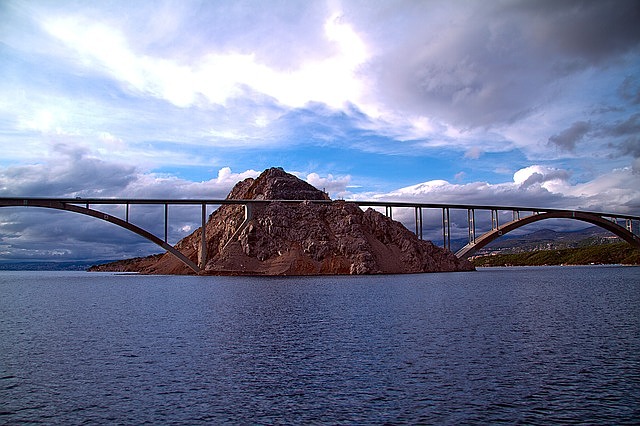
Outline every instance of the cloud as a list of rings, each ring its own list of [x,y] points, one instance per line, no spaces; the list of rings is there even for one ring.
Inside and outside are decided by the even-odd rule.
[[[362,199],[435,203],[490,205],[494,204],[546,208],[573,208],[587,210],[633,213],[640,209],[640,188],[637,184],[637,177],[630,168],[617,170],[583,183],[570,183],[570,171],[541,165],[531,165],[515,172],[511,181],[496,183],[478,181],[462,184],[439,180],[433,180],[383,193],[353,193],[352,176],[321,175],[314,172],[307,174],[306,180],[314,186],[328,190],[333,198]],[[256,177],[259,173],[253,170],[234,173],[230,167],[221,167],[213,178],[200,182],[194,182],[171,175],[149,173],[120,164],[97,161],[86,152],[60,147],[58,156],[48,164],[0,168],[0,196],[88,196],[142,198],[224,198],[235,183],[248,177]],[[144,255],[160,251],[156,246],[126,231],[91,218],[43,209],[1,208],[2,237],[0,244],[0,259],[110,259]],[[169,241],[174,243],[201,225],[199,207],[171,206],[169,210]],[[162,237],[164,233],[162,206],[134,206],[129,211],[132,222]],[[441,220],[439,211],[425,211],[425,233],[433,240],[441,238]],[[466,232],[466,211],[454,211],[451,217],[454,237],[464,236]],[[402,221],[413,230],[413,209],[394,209],[394,219]],[[123,206],[102,206],[105,212],[124,218]],[[478,229],[489,226],[490,217],[479,211],[477,218]],[[509,213],[502,212],[500,222],[509,221]],[[209,213],[216,207],[210,205]],[[61,161],[72,158],[76,161]]]
[[[465,153],[464,157],[466,158],[473,159],[477,159],[481,157],[483,150],[479,147],[470,147]]]
[[[0,211],[0,222],[2,226],[2,235],[0,239],[0,258],[7,260],[90,260],[114,259],[146,255],[160,250],[156,245],[115,225],[76,214],[45,209],[2,207]]]
[[[255,177],[260,173],[253,170],[235,173],[228,167],[221,168],[215,177],[206,181],[196,182],[179,178],[175,176],[144,171],[130,165],[96,159],[87,151],[71,146],[58,146],[52,153],[52,158],[45,163],[20,166],[0,167],[0,196],[7,197],[35,196],[46,197],[159,198],[223,199],[235,183],[248,177]],[[36,247],[51,247],[62,250],[56,256],[71,258],[110,258],[153,253],[159,251],[157,247],[123,230],[114,230],[115,226],[84,217],[69,218],[74,214],[38,209],[34,212],[16,208],[1,208],[0,213],[2,228],[2,241],[12,258],[41,256],[50,249],[39,251]],[[169,239],[174,243],[180,238],[186,236],[184,229],[194,229],[200,226],[199,207],[171,206]],[[131,221],[161,237],[164,233],[162,206],[131,206]],[[102,211],[124,218],[123,206],[101,206]]]
[[[310,102],[321,102],[336,108],[360,96],[361,84],[355,75],[357,68],[368,59],[366,46],[348,23],[341,19],[338,13],[327,18],[323,29],[326,43],[333,47],[326,57],[308,59],[294,68],[280,70],[260,61],[260,57],[255,53],[216,51],[202,52],[186,64],[174,59],[158,56],[148,49],[139,51],[134,44],[119,28],[78,15],[59,17],[52,17],[44,22],[45,30],[66,45],[74,53],[74,67],[105,73],[139,94],[151,96],[166,100],[179,107],[192,106],[201,97],[214,104],[226,105],[233,98],[249,96],[254,92],[271,97],[282,104],[292,107],[301,107]]]
[[[634,135],[640,133],[640,112],[632,115],[627,119],[623,121],[619,121],[611,125],[609,129],[605,129],[604,135],[621,136]]]
[[[307,175],[305,180],[313,186],[326,192],[333,198],[341,198],[348,194],[347,188],[349,187],[351,180],[351,176],[335,177],[330,173],[326,177],[322,177],[314,172]]]
[[[616,2],[539,2],[517,1],[508,3],[446,2],[425,2],[397,8],[379,6],[363,16],[361,24],[363,28],[374,20],[379,27],[375,34],[376,54],[372,62],[375,95],[383,110],[400,111],[405,115],[425,116],[461,130],[507,127],[553,105],[563,105],[567,96],[571,96],[575,85],[594,88],[596,81],[611,70],[612,60],[632,66],[632,58],[624,59],[624,55],[638,52],[640,38],[635,20],[639,15],[637,3],[632,1]],[[402,30],[391,28],[400,21]],[[614,79],[621,81],[619,74]]]
[[[640,113],[636,113],[625,120],[618,121],[609,126],[604,127],[600,132],[600,136],[604,138],[617,140],[617,142],[609,142],[607,145],[615,150],[611,156],[612,158],[623,157],[631,157],[632,161],[631,166],[634,173],[639,173],[640,169],[638,160],[640,157],[640,138],[638,135],[640,132]]]
[[[117,1],[106,7],[98,5],[38,4],[27,7],[17,2],[10,3],[5,40],[17,56],[6,62],[38,61],[41,74],[29,63],[29,78],[48,93],[57,88],[55,99],[23,100],[27,104],[47,106],[20,119],[33,130],[81,132],[83,136],[107,133],[122,141],[121,150],[136,149],[141,140],[161,140],[205,146],[229,143],[235,146],[276,145],[292,135],[287,112],[320,103],[348,117],[340,125],[386,136],[383,152],[392,152],[398,141],[415,141],[412,148],[421,151],[445,148],[475,156],[480,143],[484,152],[504,152],[517,148],[534,158],[542,148],[539,142],[560,135],[562,124],[546,122],[539,126],[527,126],[527,135],[516,134],[509,129],[532,115],[541,116],[552,106],[562,109],[575,90],[584,93],[585,86],[621,96],[631,100],[637,95],[637,79],[619,72],[628,69],[639,46],[635,21],[639,10],[634,2],[516,2],[484,4],[473,2],[405,2],[365,4],[354,2],[309,2],[256,7],[253,2],[215,3],[192,1],[159,3],[143,1],[132,4]],[[7,76],[23,85],[24,65],[11,65],[17,68]],[[570,119],[563,118],[559,123],[575,122],[585,111],[572,111]],[[134,114],[141,122],[135,126],[125,120]],[[98,88],[107,88],[108,99],[98,92]],[[72,90],[75,102],[64,101]],[[79,96],[84,105],[73,107]],[[606,76],[607,84],[597,83]]]
[[[575,149],[576,143],[580,142],[591,129],[591,123],[580,121],[574,123],[568,128],[559,133],[554,135],[549,138],[549,143],[559,147],[560,148],[567,151],[572,151]]]
[[[539,165],[532,165],[516,171],[513,175],[513,180],[509,182],[492,183],[479,181],[462,184],[457,184],[442,180],[433,180],[402,188],[389,192],[376,195],[376,199],[395,201],[406,201],[460,204],[493,205],[592,210],[633,214],[640,206],[640,186],[637,186],[637,177],[633,176],[630,168],[621,169],[599,176],[592,180],[580,183],[572,183],[570,179],[571,171]]]
[[[531,187],[533,185],[537,185],[553,192],[555,187],[566,184],[570,175],[569,171],[553,168],[538,165],[534,165],[519,170],[513,174],[513,179],[515,184],[519,186],[519,188],[524,189]]]
[[[402,188],[390,192],[371,195],[376,200],[428,203],[512,206],[516,207],[569,209],[626,214],[636,214],[640,209],[640,188],[637,177],[630,168],[619,169],[582,183],[570,183],[569,178],[571,173],[566,170],[552,168],[540,165],[533,165],[516,171],[513,175],[513,180],[509,182],[492,183],[477,181],[464,184],[451,183],[444,180],[433,180]],[[441,212],[437,209],[425,209],[423,213],[424,217],[424,231],[428,238],[438,241],[442,240],[442,223]],[[451,213],[452,237],[457,238],[465,237],[468,230],[466,210],[454,209]],[[551,227],[560,230],[585,228],[585,224],[567,220],[559,222],[545,221],[529,228],[540,228]],[[410,229],[414,229],[415,219],[413,209],[394,208],[393,218],[402,222]],[[489,211],[477,211],[476,216],[476,223],[479,233],[491,229],[491,216]],[[512,219],[511,212],[501,211],[499,220],[501,224]]]
[[[623,142],[618,146],[621,155],[628,155],[636,159],[640,158],[640,136],[631,136]]]
[[[612,0],[600,1],[583,1],[576,0],[559,3],[550,1],[531,2],[529,1],[515,2],[512,7],[516,11],[524,12],[534,22],[529,28],[528,34],[547,44],[550,48],[562,53],[570,58],[579,58],[591,65],[595,64],[600,65],[610,57],[637,48],[640,37],[640,30],[636,24],[640,16],[640,8],[633,0],[619,1]]]
[[[136,171],[134,167],[115,163],[109,163],[91,156],[82,148],[71,145],[57,144],[52,151],[56,158],[46,163],[0,168],[0,196],[92,196],[109,195],[111,189],[125,187],[135,179]]]
[[[631,76],[627,76],[624,80],[620,86],[619,91],[620,96],[627,101],[635,105],[640,104],[640,81],[637,77]]]
[[[640,168],[638,147],[640,80],[636,77],[640,50],[637,1],[535,1],[479,2],[475,1],[317,2],[273,2],[267,7],[252,1],[216,2],[199,1],[25,2],[8,0],[0,5],[0,94],[0,194],[165,197],[224,197],[234,182],[272,165],[281,165],[337,196],[401,197],[485,203],[497,199],[524,205],[637,210]],[[171,209],[177,226],[171,235],[180,235],[179,228],[198,226],[187,210]],[[139,220],[154,222],[154,211],[137,210]]]

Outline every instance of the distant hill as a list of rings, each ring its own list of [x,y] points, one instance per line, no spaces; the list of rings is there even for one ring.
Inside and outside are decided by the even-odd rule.
[[[587,228],[575,231],[568,231],[564,232],[547,229],[542,229],[529,233],[520,235],[511,233],[503,236],[489,244],[477,252],[477,256],[493,254],[505,254],[526,252],[544,250],[558,250],[621,242],[620,239],[609,232],[597,226],[592,226]],[[456,250],[467,244],[467,239],[457,241],[459,246]]]
[[[522,235],[515,235],[507,234],[478,251],[472,259],[472,263],[476,266],[504,266],[508,265],[519,266],[552,265],[570,264],[574,265],[583,264],[640,264],[640,250],[636,250],[609,232],[597,226],[593,226],[576,231],[562,232],[545,229]]]
[[[91,266],[96,264],[96,261],[0,261],[0,271],[82,271],[86,270]]]
[[[602,244],[555,250],[540,250],[527,252],[503,254],[497,254],[475,257],[472,261],[475,267],[496,266],[527,266],[606,264],[640,265],[640,250],[634,248],[625,242],[617,242],[609,244]]]

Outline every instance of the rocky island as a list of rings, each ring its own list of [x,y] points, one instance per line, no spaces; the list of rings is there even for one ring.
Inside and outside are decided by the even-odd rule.
[[[280,168],[266,169],[257,179],[248,178],[235,185],[226,199],[279,200],[305,200],[299,203],[269,202],[252,205],[250,215],[246,216],[243,205],[223,205],[210,215],[205,227],[208,259],[202,273],[214,275],[316,275],[339,274],[385,274],[466,271],[475,269],[469,261],[459,259],[452,253],[418,237],[401,224],[372,209],[363,210],[355,204],[339,200],[332,202],[326,193]],[[149,274],[187,274],[194,273],[170,253],[143,258],[131,259],[93,267],[91,271],[108,271],[137,272]],[[175,247],[196,263],[200,257],[201,228],[177,243]]]

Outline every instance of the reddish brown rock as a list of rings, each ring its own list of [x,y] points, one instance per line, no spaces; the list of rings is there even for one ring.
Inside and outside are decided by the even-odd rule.
[[[408,273],[458,271],[473,270],[473,266],[465,260],[458,259],[450,252],[418,238],[401,224],[372,209],[363,211],[356,205],[342,200],[319,204],[311,201],[330,200],[327,194],[278,168],[271,168],[262,173],[257,179],[247,179],[236,184],[227,199],[281,200],[308,200],[301,203],[271,202],[252,206],[249,220],[245,220],[245,208],[240,205],[223,205],[211,215],[206,225],[206,235],[208,259],[203,273],[214,274],[296,275]],[[139,267],[132,264],[129,269],[146,273],[169,274],[187,274],[192,272],[168,252],[153,262],[140,262]],[[197,263],[199,257],[201,234],[200,229],[179,242],[175,247]]]

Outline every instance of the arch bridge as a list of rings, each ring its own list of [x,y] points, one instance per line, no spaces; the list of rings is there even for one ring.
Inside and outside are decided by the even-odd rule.
[[[414,209],[415,232],[419,238],[423,239],[423,209],[436,209],[441,211],[443,247],[451,251],[451,210],[465,210],[467,214],[468,243],[455,253],[458,258],[468,258],[486,245],[509,232],[528,224],[547,219],[558,218],[578,220],[604,228],[640,250],[640,216],[586,211],[505,206],[424,203],[373,201],[347,201],[362,207],[385,208],[386,216],[393,218],[393,208],[410,208]],[[169,206],[176,205],[201,206],[201,230],[206,226],[207,206],[234,205],[243,205],[245,210],[245,219],[236,232],[236,236],[252,217],[253,206],[273,202],[290,204],[301,203],[305,200],[186,199],[130,199],[108,198],[54,198],[32,197],[12,198],[0,197],[0,207],[36,207],[54,209],[74,212],[109,222],[135,233],[156,244],[179,259],[195,273],[201,272],[207,260],[205,232],[201,232],[200,257],[197,264],[168,243],[168,218]],[[131,205],[162,205],[164,209],[164,238],[159,237],[128,220]],[[491,215],[491,229],[476,237],[476,211],[489,211]],[[120,205],[125,207],[124,218],[118,217],[100,210],[97,206]],[[511,220],[503,224],[499,223],[500,213],[511,212]],[[328,200],[306,200],[313,203],[324,204],[335,202]]]
[[[451,250],[451,210],[466,210],[467,221],[468,239],[467,244],[455,253],[458,258],[467,258],[473,255],[479,250],[498,238],[520,227],[539,221],[547,219],[570,219],[584,222],[601,227],[619,237],[634,247],[640,249],[640,216],[621,214],[563,209],[550,209],[508,206],[426,203],[395,202],[371,202],[361,201],[356,203],[361,206],[385,207],[386,216],[392,217],[392,207],[415,208],[415,232],[422,239],[423,218],[422,209],[438,209],[442,211],[442,236],[444,248]],[[491,228],[478,236],[476,225],[476,211],[486,211],[491,213]],[[511,220],[500,225],[500,213],[511,213]]]

